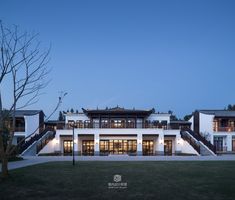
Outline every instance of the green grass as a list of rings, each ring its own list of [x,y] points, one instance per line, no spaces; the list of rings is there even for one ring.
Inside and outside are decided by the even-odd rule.
[[[120,200],[129,199],[152,199],[173,200],[177,199],[182,200],[221,200],[235,200],[235,162],[231,161],[226,161],[190,162],[185,162],[77,162],[75,167],[71,166],[71,162],[56,162],[27,167],[11,171],[11,175],[9,179],[0,181],[0,200],[9,199],[48,199],[52,200],[65,199],[91,199],[89,200],[102,199]],[[113,177],[116,173],[122,175],[122,181],[128,184],[126,189],[108,189],[108,183],[113,183]]]

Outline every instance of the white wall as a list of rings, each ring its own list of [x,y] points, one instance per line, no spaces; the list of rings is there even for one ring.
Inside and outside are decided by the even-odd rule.
[[[208,138],[213,144],[213,123],[214,115],[211,115],[200,113],[199,119],[200,117],[200,122],[199,122],[200,124],[199,126],[200,128],[199,132],[203,134],[201,135],[205,135],[209,134],[209,138]]]
[[[208,132],[212,133],[213,131],[213,123],[214,115],[209,115],[201,113],[200,112],[200,117],[199,115],[200,121],[200,132],[205,133],[203,132]]]
[[[187,121],[191,122],[191,130],[195,131],[194,130],[194,116],[193,116]]]
[[[54,153],[56,150],[56,141],[57,143],[56,139],[54,139],[50,141],[39,153],[39,154],[50,153]]]
[[[39,132],[39,114],[35,114],[37,115],[24,116],[25,122],[25,137],[26,137],[30,135],[35,132],[37,135]],[[36,129],[36,133],[35,131]]]
[[[181,141],[182,143],[181,152],[184,153],[193,154],[200,155],[198,153],[187,141],[183,140]]]

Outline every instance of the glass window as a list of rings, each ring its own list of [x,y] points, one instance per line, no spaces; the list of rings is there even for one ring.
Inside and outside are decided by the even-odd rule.
[[[153,140],[143,140],[142,149],[143,147],[142,152],[143,150],[143,155],[153,155],[154,153],[154,144]]]
[[[235,151],[235,138],[233,138],[232,141],[232,151]]]
[[[73,145],[72,140],[64,140],[63,145],[64,149],[63,147],[64,151],[64,155],[72,155],[72,151]]]
[[[91,156],[94,155],[94,141],[92,140],[83,140],[82,143],[82,155],[87,155]]]
[[[109,153],[109,141],[107,140],[101,140],[100,143],[100,154],[103,155],[108,155]]]
[[[216,148],[216,151],[223,151],[223,137],[214,137],[214,144]]]
[[[164,140],[164,154],[167,155],[172,155],[172,140]]]

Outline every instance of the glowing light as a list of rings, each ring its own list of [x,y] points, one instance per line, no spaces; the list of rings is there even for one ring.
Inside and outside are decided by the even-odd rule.
[[[59,142],[55,137],[53,140],[53,144],[55,145],[59,143]]]
[[[177,140],[177,144],[183,144],[183,140],[184,139],[180,138]]]
[[[161,137],[159,140],[160,145],[161,143],[162,145],[164,141]]]

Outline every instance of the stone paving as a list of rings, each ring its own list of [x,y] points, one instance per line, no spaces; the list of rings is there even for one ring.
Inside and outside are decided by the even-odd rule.
[[[75,156],[75,161],[235,161],[235,155],[212,156],[137,156],[113,155],[111,156]],[[9,162],[9,170],[20,168],[24,167],[38,164],[43,163],[59,161],[71,161],[72,163],[72,156],[23,156],[24,160],[19,161]],[[1,163],[0,165],[0,172],[1,170]]]

